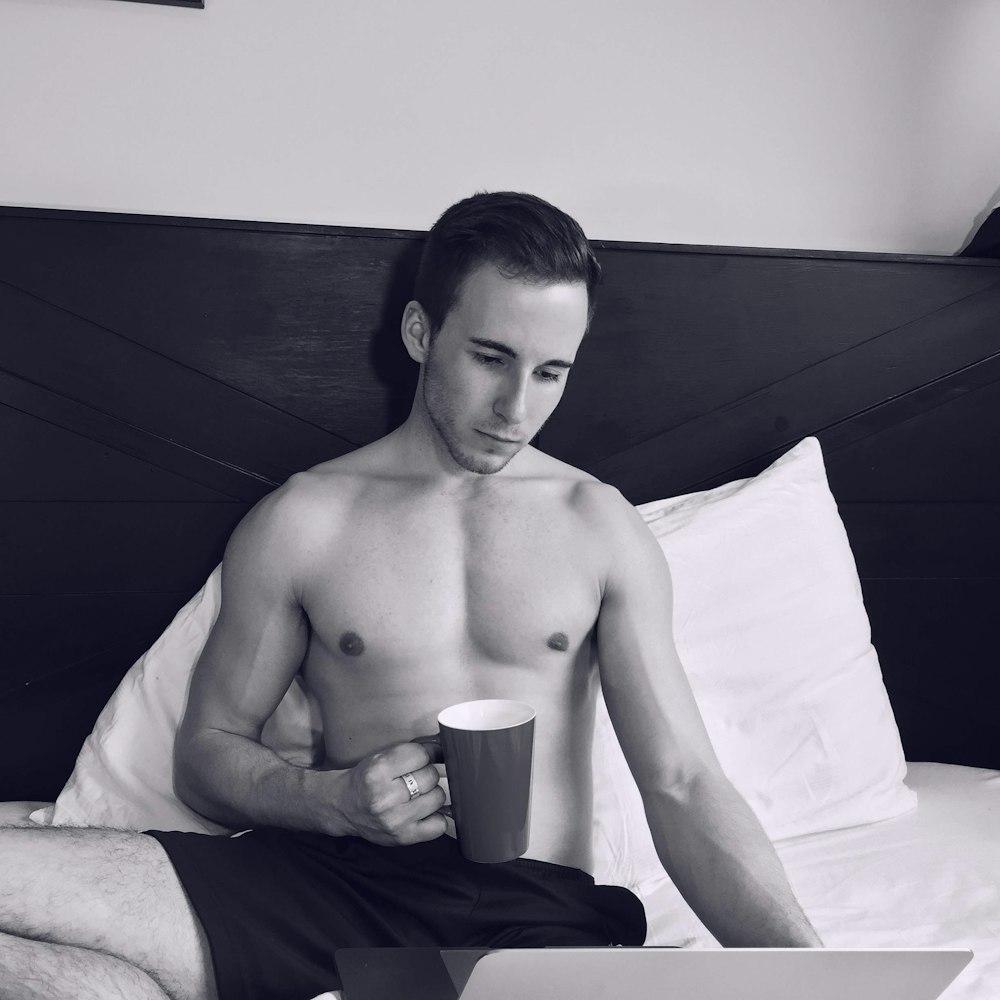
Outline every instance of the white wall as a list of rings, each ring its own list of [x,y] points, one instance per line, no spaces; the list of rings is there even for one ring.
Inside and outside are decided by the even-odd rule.
[[[109,0],[0,0],[0,204],[425,229],[448,203],[477,189],[531,189],[576,214],[592,238],[932,253],[954,253],[999,193],[1000,154],[1000,4],[993,0],[614,0],[207,0],[204,11]]]

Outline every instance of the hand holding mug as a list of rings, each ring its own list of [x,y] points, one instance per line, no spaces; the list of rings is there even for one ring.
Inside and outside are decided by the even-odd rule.
[[[340,801],[340,809],[351,832],[376,844],[391,845],[405,845],[434,839],[444,834],[447,822],[441,812],[446,796],[437,770],[432,763],[433,749],[414,742],[405,742],[366,757],[353,768],[344,773],[347,787]]]

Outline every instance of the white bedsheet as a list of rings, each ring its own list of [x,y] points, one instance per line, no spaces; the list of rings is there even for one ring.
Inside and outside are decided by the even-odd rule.
[[[933,946],[971,948],[976,956],[943,995],[944,1000],[997,1000],[1000,996],[1000,772],[938,763],[909,763],[906,781],[918,793],[919,808],[901,817],[859,827],[779,841],[778,850],[796,894],[826,944],[831,947],[916,947]],[[650,927],[647,944],[680,943],[690,947],[716,947],[715,942],[680,899],[667,880],[644,900]]]

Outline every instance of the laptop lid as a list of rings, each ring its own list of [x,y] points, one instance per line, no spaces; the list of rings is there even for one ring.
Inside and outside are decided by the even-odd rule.
[[[970,950],[944,949],[685,949],[645,947],[641,948],[565,948],[477,950],[401,949],[344,949],[337,952],[345,1000],[519,1000],[536,997],[551,1000],[689,1000],[871,1000],[935,1000],[973,957]]]

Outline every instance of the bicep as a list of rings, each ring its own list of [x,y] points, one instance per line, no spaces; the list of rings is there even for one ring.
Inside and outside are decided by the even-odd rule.
[[[206,730],[219,730],[258,739],[264,723],[276,708],[302,663],[308,640],[308,624],[295,592],[293,565],[274,511],[266,509],[253,511],[237,529],[229,543],[223,563],[221,610],[193,673],[187,708],[179,736],[184,739]]]
[[[669,567],[657,542],[636,512],[630,509],[622,515],[617,527],[614,558],[607,576],[597,630],[601,682],[610,717],[630,767],[641,790],[685,785],[694,776],[719,767],[675,644],[672,619],[673,590]]]

